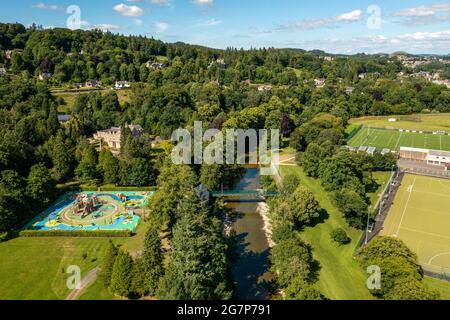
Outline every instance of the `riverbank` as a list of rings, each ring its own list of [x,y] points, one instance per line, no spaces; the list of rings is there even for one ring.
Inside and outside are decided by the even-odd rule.
[[[265,234],[269,247],[272,248],[275,246],[275,242],[272,239],[273,231],[273,227],[270,218],[269,219],[270,208],[266,202],[263,202],[259,203],[256,210],[257,210],[263,221],[263,230]]]

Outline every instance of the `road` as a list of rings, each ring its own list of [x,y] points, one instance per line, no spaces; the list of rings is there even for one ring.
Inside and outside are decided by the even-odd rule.
[[[69,294],[66,299],[67,300],[78,300],[78,299],[87,287],[88,287],[97,279],[100,269],[99,267],[93,269],[86,274],[81,281],[80,285],[80,289],[75,289],[69,293]]]

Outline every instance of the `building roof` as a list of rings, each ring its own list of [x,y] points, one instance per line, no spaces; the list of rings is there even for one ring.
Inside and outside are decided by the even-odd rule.
[[[58,116],[57,115],[58,121],[62,122],[69,121],[71,119],[71,115],[59,115]]]
[[[368,147],[367,152],[370,153],[375,153],[376,149],[376,147]]]
[[[446,151],[440,151],[434,150],[430,150],[429,153],[429,155],[443,157],[450,157],[450,152]]]
[[[407,147],[402,147],[401,146],[400,151],[415,152],[428,153],[431,151],[428,149],[415,148]]]

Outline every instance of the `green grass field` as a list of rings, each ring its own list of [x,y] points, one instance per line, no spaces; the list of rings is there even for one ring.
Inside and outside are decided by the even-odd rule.
[[[450,114],[415,114],[411,115],[392,116],[376,117],[370,117],[356,118],[349,121],[351,125],[362,125],[377,128],[390,128],[421,131],[445,131],[450,133]],[[396,118],[398,122],[388,122],[389,118]]]
[[[443,150],[450,151],[450,136],[446,135],[439,135],[409,132],[402,132],[395,130],[376,129],[364,127],[353,137],[349,140],[348,145],[355,147],[365,146],[370,147],[376,147],[379,152],[384,148],[386,148],[397,151],[402,147],[409,147],[430,149],[437,150]]]
[[[0,244],[0,300],[10,300],[14,299],[25,300],[42,300],[65,299],[70,290],[66,287],[66,279],[70,275],[64,272],[71,264],[80,266],[82,275],[99,265],[104,257],[109,239],[103,238],[17,238]],[[120,239],[114,241],[124,242]],[[85,253],[87,258],[82,258]]]
[[[436,290],[439,292],[442,300],[450,300],[450,282],[446,282],[446,281],[426,277],[425,276],[424,281],[431,289]]]
[[[381,234],[400,238],[417,254],[421,265],[427,270],[440,273],[445,272],[450,273],[450,180],[429,177],[410,175],[406,175],[396,197],[395,201],[386,220]]]
[[[312,227],[307,228],[301,233],[301,237],[312,246],[314,258],[319,261],[321,266],[318,284],[319,289],[329,298],[335,300],[364,300],[373,299],[366,287],[367,276],[354,258],[354,253],[359,240],[362,236],[362,232],[348,226],[341,213],[332,204],[328,195],[322,187],[319,181],[306,176],[301,168],[297,166],[281,166],[281,175],[295,174],[300,178],[301,184],[307,187],[312,191],[322,207],[326,210],[329,216],[324,222]],[[331,240],[330,235],[331,231],[340,227],[344,228],[352,240],[350,244],[345,246],[338,246]]]
[[[0,243],[0,300],[56,300],[65,299],[70,291],[66,285],[66,280],[69,275],[62,271],[72,264],[80,266],[82,275],[100,265],[105,255],[109,239],[105,238],[67,238],[53,237],[51,238],[18,238]],[[136,230],[137,234],[130,238],[113,239],[114,242],[133,255],[142,250],[144,236],[149,227],[149,223],[142,221]],[[80,299],[85,300],[108,300],[115,298],[102,285],[98,278],[94,283],[85,290]],[[83,258],[83,254],[87,254],[87,259]]]

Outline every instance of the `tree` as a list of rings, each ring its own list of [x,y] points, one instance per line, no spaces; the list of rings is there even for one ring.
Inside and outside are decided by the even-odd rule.
[[[348,244],[351,240],[343,228],[337,228],[332,231],[330,235],[332,239],[332,240],[341,245],[343,245]]]
[[[119,174],[120,169],[119,160],[115,157],[112,154],[109,150],[102,150],[99,156],[99,160],[98,169],[102,174],[104,183],[110,184],[114,184],[118,183],[120,179]]]
[[[111,240],[110,239],[108,246],[104,261],[102,265],[101,272],[101,277],[103,281],[104,287],[109,287],[111,283],[111,278],[116,258],[118,253],[118,249],[117,248]]]
[[[301,226],[310,224],[313,220],[319,217],[321,209],[319,204],[315,198],[313,193],[306,187],[300,186],[294,192],[294,193],[287,198],[287,215],[296,226]]]
[[[133,272],[133,291],[141,296],[150,295],[156,295],[160,278],[164,275],[163,261],[163,257],[161,249],[161,242],[159,236],[158,230],[152,226],[145,236],[143,253],[139,260],[135,261],[135,272]]]
[[[26,188],[28,196],[39,206],[45,206],[49,204],[51,200],[55,193],[56,186],[55,182],[50,175],[50,172],[44,164],[37,164],[32,167],[28,176],[27,181],[27,186]]]
[[[73,167],[74,159],[72,150],[66,142],[63,135],[62,131],[59,131],[55,138],[49,140],[49,145],[50,147],[49,154],[53,163],[53,168],[51,169],[52,175],[57,181],[62,180],[70,176],[73,171]]]
[[[312,274],[312,266],[313,260],[311,250],[309,246],[297,237],[279,241],[272,250],[270,258],[273,273],[277,275],[277,282],[282,288],[286,288],[295,278],[300,278],[305,281],[310,281]]]
[[[300,180],[297,175],[291,174],[287,175],[283,178],[283,192],[287,195],[289,195],[295,192],[295,190],[299,187],[300,183]]]
[[[431,290],[422,282],[412,277],[408,277],[406,278],[402,278],[398,280],[392,289],[385,297],[388,300],[439,300],[439,294],[437,291]]]
[[[231,299],[231,293],[228,289],[227,278],[227,252],[228,248],[222,233],[222,228],[220,220],[209,216],[208,208],[205,202],[197,192],[191,188],[182,198],[177,211],[178,220],[173,229],[173,237],[171,242],[172,250],[170,254],[170,264],[162,281],[158,296],[162,299],[173,300],[214,300]]]
[[[421,268],[418,263],[416,254],[411,251],[401,240],[390,237],[377,237],[359,251],[357,257],[363,267],[366,268],[373,265],[379,266],[381,271],[381,289],[375,289],[371,290],[372,294],[383,298],[387,297],[391,294],[396,294],[391,292],[401,279],[412,278],[420,282],[423,277],[421,272]],[[415,285],[407,282],[407,286],[413,286]],[[400,298],[400,293],[395,295]],[[399,291],[398,287],[396,290]]]
[[[301,154],[299,162],[304,169],[307,175],[315,178],[319,177],[321,164],[326,159],[333,154],[334,148],[329,142],[325,143],[321,145],[315,142],[313,142],[308,145],[305,152]]]
[[[133,263],[131,256],[127,253],[121,250],[120,249],[115,260],[111,275],[110,288],[113,293],[119,296],[128,297],[131,293]]]
[[[284,291],[287,300],[325,300],[326,298],[315,288],[310,284],[306,282],[300,277],[295,277],[292,281],[286,288]]]
[[[364,199],[362,198],[360,194],[352,190],[346,189],[341,190],[337,191],[332,194],[332,199],[337,208],[341,211],[344,217],[348,222],[352,226],[359,229],[363,229],[366,225],[367,218],[368,212],[368,205]]]
[[[98,154],[93,145],[89,145],[84,153],[81,161],[75,171],[77,175],[81,180],[86,182],[97,179],[99,177],[99,173],[97,169],[98,161]]]

